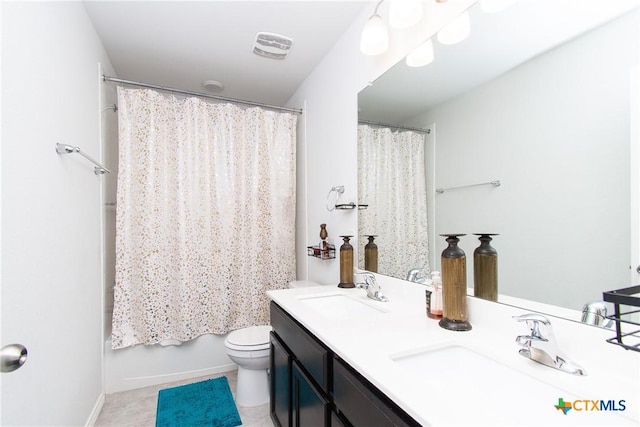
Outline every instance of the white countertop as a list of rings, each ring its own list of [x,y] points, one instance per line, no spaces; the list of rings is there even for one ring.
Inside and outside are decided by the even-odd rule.
[[[389,302],[372,301],[362,289],[341,289],[336,286],[305,287],[267,292],[270,298],[313,333],[339,356],[377,387],[421,424],[441,426],[456,425],[634,425],[640,423],[640,353],[629,351],[605,342],[613,332],[550,317],[560,350],[586,370],[587,376],[574,376],[534,362],[519,355],[515,337],[529,332],[526,326],[511,319],[525,310],[468,297],[469,319],[474,329],[467,332],[452,332],[439,327],[438,322],[425,316],[425,286],[383,276],[376,276]],[[444,369],[452,369],[450,365],[412,367],[402,366],[394,360],[401,356],[450,345],[462,346],[490,359],[489,364],[496,363],[513,373],[474,384],[457,370],[445,380],[441,379]],[[382,311],[344,316],[330,316],[306,304],[305,297],[341,294]],[[579,404],[565,415],[554,408],[560,398],[569,401],[624,400],[625,411],[588,411],[590,403]]]

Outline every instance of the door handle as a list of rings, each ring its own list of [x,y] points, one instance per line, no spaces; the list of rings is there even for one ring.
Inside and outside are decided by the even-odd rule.
[[[28,353],[26,348],[20,344],[11,344],[6,346],[5,346],[0,349],[0,372],[5,373],[14,371],[20,368],[26,362]]]

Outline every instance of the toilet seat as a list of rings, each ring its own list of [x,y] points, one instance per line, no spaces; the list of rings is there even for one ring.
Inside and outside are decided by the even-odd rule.
[[[272,328],[268,325],[262,325],[260,326],[253,326],[233,331],[227,337],[225,341],[225,346],[229,349],[240,351],[256,351],[268,349],[270,344],[270,338],[269,334]]]

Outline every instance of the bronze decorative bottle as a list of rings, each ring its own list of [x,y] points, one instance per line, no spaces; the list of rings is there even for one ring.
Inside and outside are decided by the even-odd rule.
[[[354,272],[353,267],[353,248],[349,241],[352,236],[339,236],[343,238],[343,243],[340,248],[340,282],[337,287],[344,288],[354,288],[355,286],[353,279]]]
[[[328,233],[326,229],[326,224],[324,224],[326,223],[320,224],[320,233],[319,235],[321,240],[319,246],[319,247],[321,254],[321,258],[329,258],[329,246],[327,241]]]
[[[378,272],[378,248],[374,241],[376,235],[367,235],[368,242],[365,246],[365,262],[364,269],[371,272]]]
[[[467,288],[466,283],[466,256],[463,250],[458,247],[459,237],[466,234],[445,234],[446,240],[449,246],[442,252],[441,259],[442,280],[443,292],[443,318],[439,321],[439,325],[443,328],[455,331],[470,331],[472,327],[468,320],[466,301]]]
[[[497,276],[497,251],[489,244],[492,240],[491,236],[498,235],[487,233],[473,233],[478,236],[481,243],[479,247],[474,250],[474,296],[487,300],[497,301],[498,297]]]

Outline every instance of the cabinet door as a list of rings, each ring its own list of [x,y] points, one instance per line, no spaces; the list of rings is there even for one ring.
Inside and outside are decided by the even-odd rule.
[[[349,424],[358,427],[374,426],[380,427],[415,426],[420,425],[401,409],[385,396],[374,386],[340,360],[334,358],[333,367],[334,371],[333,394],[333,401],[339,414],[347,420]]]
[[[327,395],[329,392],[329,377],[331,356],[328,349],[308,331],[275,303],[271,301],[271,324],[275,332],[290,351],[294,359],[298,360],[300,364],[309,375]]]
[[[271,331],[270,391],[270,409],[271,419],[277,427],[291,427],[291,397],[290,393],[291,387],[291,356],[275,334]]]
[[[292,364],[292,385],[291,389],[292,399],[292,425],[295,427],[328,427],[329,413],[329,405],[327,401],[300,368],[296,360]]]

